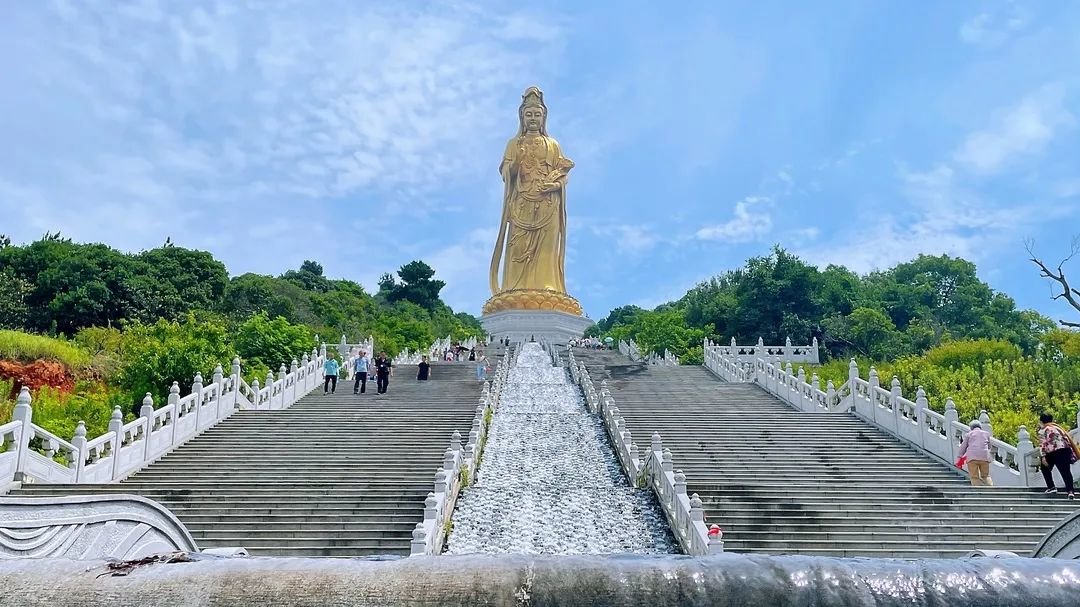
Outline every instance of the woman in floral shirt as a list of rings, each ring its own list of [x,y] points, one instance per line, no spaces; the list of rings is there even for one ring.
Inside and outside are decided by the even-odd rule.
[[[1057,493],[1051,469],[1056,468],[1063,480],[1069,499],[1074,499],[1073,477],[1071,471],[1071,464],[1074,460],[1075,456],[1074,446],[1071,438],[1065,430],[1053,422],[1053,416],[1047,413],[1040,414],[1039,432],[1041,459],[1041,469],[1047,488],[1046,493]]]

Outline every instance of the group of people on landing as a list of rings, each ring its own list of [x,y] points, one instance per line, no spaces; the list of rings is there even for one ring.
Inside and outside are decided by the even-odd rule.
[[[1071,465],[1080,460],[1080,448],[1071,436],[1069,432],[1054,422],[1053,416],[1044,412],[1040,417],[1038,436],[1039,440],[1040,468],[1047,488],[1045,494],[1058,493],[1052,472],[1056,468],[1062,480],[1069,499],[1075,499]],[[972,486],[992,486],[990,473],[991,457],[990,442],[991,436],[977,419],[969,423],[970,430],[965,436],[960,446],[958,466],[962,467],[966,463]]]
[[[385,394],[388,389],[389,381],[393,374],[394,365],[392,359],[385,351],[372,361],[365,351],[360,351],[357,357],[353,359],[351,371],[354,378],[353,394],[365,394],[369,374],[374,373],[376,378],[378,394]],[[324,364],[324,395],[335,393],[341,367],[339,362],[334,358],[328,356]],[[477,381],[486,381],[487,374],[490,370],[488,360],[482,352],[470,352],[469,360],[475,362]],[[428,357],[424,356],[418,366],[417,381],[428,381],[430,373],[430,365]]]
[[[386,352],[381,353],[372,361],[365,351],[361,351],[358,356],[354,359],[350,370],[354,378],[354,394],[366,393],[366,387],[369,374],[374,373],[377,384],[377,394],[383,394],[387,392],[390,378],[393,374],[393,365],[392,360]],[[335,393],[341,367],[339,362],[334,357],[327,357],[324,366],[324,395]]]

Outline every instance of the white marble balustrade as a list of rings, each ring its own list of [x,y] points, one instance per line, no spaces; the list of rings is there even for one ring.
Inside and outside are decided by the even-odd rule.
[[[930,408],[925,392],[920,387],[913,400],[903,396],[899,379],[893,378],[886,387],[881,386],[877,371],[872,366],[866,379],[862,379],[855,359],[850,362],[848,380],[837,388],[830,380],[823,389],[816,373],[808,379],[803,367],[795,371],[791,361],[778,356],[765,357],[763,353],[752,361],[746,361],[746,354],[731,347],[711,345],[706,343],[704,365],[727,382],[756,383],[779,398],[803,411],[851,411],[861,418],[950,465],[957,459],[961,442],[969,429],[968,425],[960,421],[953,400],[947,399],[942,414]],[[1026,427],[1020,426],[1015,446],[996,437],[991,438],[991,477],[996,487],[1038,487],[1044,484],[1037,468],[1038,456]],[[980,416],[983,428],[993,434],[990,417],[984,409]],[[1080,462],[1074,466],[1074,474],[1080,474]]]
[[[230,374],[226,376],[220,365],[214,370],[209,383],[205,383],[202,374],[196,375],[190,394],[181,397],[178,382],[173,382],[166,405],[156,409],[149,393],[144,397],[139,417],[125,424],[121,407],[115,407],[106,434],[88,439],[84,422],[79,422],[73,437],[66,440],[33,423],[32,399],[28,388],[21,388],[11,421],[0,426],[0,494],[6,493],[13,483],[108,483],[122,480],[229,416],[238,409],[283,409],[291,405],[322,383],[326,352],[324,344],[321,349],[305,353],[299,362],[294,358],[288,371],[282,366],[276,379],[269,373],[266,386],[261,388],[257,380],[250,386],[243,380],[239,358],[234,358]]]
[[[691,555],[701,555],[724,552],[721,536],[710,536],[705,522],[703,505],[697,495],[687,496],[685,474],[673,469],[671,452],[663,448],[661,435],[654,433],[644,458],[625,423],[606,384],[606,380],[601,382],[601,389],[597,390],[585,363],[576,361],[572,347],[567,352],[571,377],[582,389],[589,410],[601,416],[623,471],[631,482],[639,486],[642,479],[655,492],[669,525],[684,552]]]
[[[465,484],[474,482],[489,429],[488,418],[498,407],[510,367],[511,355],[508,351],[497,366],[492,379],[485,382],[466,443],[462,446],[462,438],[457,431],[453,432],[441,467],[436,473],[433,491],[429,493],[425,501],[424,520],[413,529],[410,553],[414,556],[440,554],[447,540],[446,530],[458,497]]]

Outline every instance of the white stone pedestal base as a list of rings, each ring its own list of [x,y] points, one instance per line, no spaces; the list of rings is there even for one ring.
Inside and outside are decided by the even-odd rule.
[[[497,341],[509,337],[512,342],[545,341],[556,344],[567,344],[569,340],[582,337],[585,330],[595,323],[591,319],[556,311],[522,310],[510,310],[482,316],[481,323],[487,333]]]

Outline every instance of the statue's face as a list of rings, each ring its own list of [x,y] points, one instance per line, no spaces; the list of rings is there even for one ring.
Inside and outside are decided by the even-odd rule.
[[[533,106],[524,108],[522,115],[526,132],[534,133],[539,131],[544,119],[544,112],[541,107]]]

